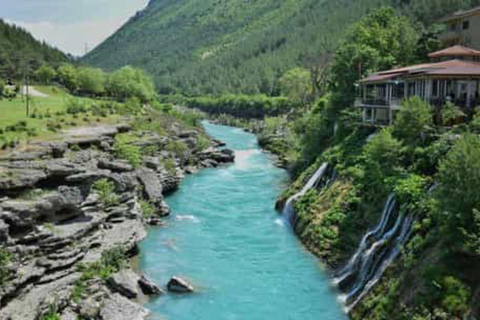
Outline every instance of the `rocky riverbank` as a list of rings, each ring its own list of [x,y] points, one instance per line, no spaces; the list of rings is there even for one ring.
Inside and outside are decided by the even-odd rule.
[[[200,147],[200,131],[176,128],[165,137],[153,132],[133,132],[138,139],[131,143],[144,150],[149,149],[149,156],[143,156],[138,166],[118,157],[115,147],[115,137],[133,130],[128,124],[81,129],[67,133],[57,141],[33,143],[2,158],[0,162],[0,296],[0,318],[7,320],[68,319],[129,320],[144,319],[148,312],[137,302],[145,295],[162,294],[163,290],[146,278],[133,272],[128,266],[128,259],[138,254],[138,243],[146,236],[147,224],[158,225],[170,212],[163,199],[164,193],[175,191],[184,175],[206,167],[214,167],[235,160],[231,150],[215,148],[221,143],[209,141],[209,146]],[[172,141],[188,146],[181,156],[164,148]],[[166,163],[175,165],[167,168]]]

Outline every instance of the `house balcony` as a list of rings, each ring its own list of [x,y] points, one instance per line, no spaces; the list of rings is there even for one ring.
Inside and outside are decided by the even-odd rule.
[[[399,99],[395,99],[387,100],[383,99],[367,98],[368,99],[360,98],[356,98],[354,106],[357,108],[365,108],[382,109],[386,109],[399,110],[401,107],[401,102]]]

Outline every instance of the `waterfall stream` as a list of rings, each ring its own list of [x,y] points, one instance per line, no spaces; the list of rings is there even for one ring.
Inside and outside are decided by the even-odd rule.
[[[348,292],[344,296],[340,298],[346,305],[345,311],[349,313],[354,306],[377,284],[388,267],[393,263],[400,253],[402,247],[410,236],[415,214],[399,210],[399,206],[393,193],[388,198],[384,206],[379,223],[372,229],[367,232],[362,239],[356,251],[348,262],[337,274],[333,281],[334,284],[339,286],[343,291]],[[296,217],[295,206],[295,202],[313,188],[317,187],[324,177],[328,167],[328,163],[323,163],[317,171],[310,178],[301,191],[289,198],[285,206],[283,213],[285,219],[295,226]],[[327,189],[336,178],[335,171],[325,184]]]
[[[295,224],[296,216],[294,205],[296,200],[303,196],[310,190],[318,186],[319,183],[324,176],[328,168],[328,163],[323,163],[320,167],[308,181],[302,189],[302,190],[288,199],[285,205],[283,212],[284,217],[287,221],[293,225]]]
[[[383,209],[381,220],[375,228],[365,234],[356,252],[334,280],[335,284],[342,288],[347,288],[347,293],[342,299],[346,305],[346,311],[349,312],[373,287],[378,282],[385,271],[393,262],[397,258],[401,248],[408,239],[410,235],[414,218],[414,214],[408,213],[400,212],[394,196],[392,193],[389,197]]]

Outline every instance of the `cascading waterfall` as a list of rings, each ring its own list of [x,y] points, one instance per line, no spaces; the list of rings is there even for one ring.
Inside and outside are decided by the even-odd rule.
[[[379,234],[385,231],[385,229],[393,210],[396,206],[396,202],[394,196],[390,195],[386,204],[383,211],[381,220],[378,226],[373,230],[368,232],[363,238],[360,245],[355,253],[344,268],[340,271],[338,276],[334,280],[334,284],[341,284],[355,272],[359,264],[363,259],[363,255],[368,248],[369,240],[373,237],[378,238]]]
[[[383,261],[371,279],[365,286],[363,290],[359,296],[347,307],[347,312],[349,312],[378,282],[381,278],[386,269],[390,266],[397,257],[400,252],[401,247],[405,244],[411,233],[411,228],[414,220],[414,216],[410,213],[405,220],[402,227],[401,232],[395,240],[393,248]]]
[[[349,312],[371,289],[380,279],[385,271],[397,257],[401,248],[408,239],[410,235],[414,218],[413,214],[407,213],[399,212],[397,204],[394,195],[390,195],[385,205],[382,213],[382,217],[378,225],[364,236],[356,252],[334,280],[334,283],[342,287],[346,287],[350,288],[347,294],[343,299],[346,304],[346,311]]]
[[[293,225],[296,219],[296,215],[294,205],[296,200],[305,195],[308,191],[317,186],[325,174],[328,168],[328,163],[323,163],[320,167],[315,173],[308,181],[301,191],[296,194],[288,199],[285,205],[283,212],[285,219]]]

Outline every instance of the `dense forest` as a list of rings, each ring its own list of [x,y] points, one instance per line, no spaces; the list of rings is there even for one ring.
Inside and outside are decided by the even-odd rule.
[[[44,42],[38,41],[28,32],[22,28],[14,25],[11,25],[0,19],[0,78],[11,80],[21,78],[26,69],[26,65],[31,70],[35,70],[45,64],[56,66],[69,60],[66,54]]]
[[[147,8],[140,12],[116,33],[86,56],[83,61],[97,67],[115,69],[128,64],[145,69],[154,76],[157,85],[162,93],[181,93],[190,95],[236,93],[278,95],[279,91],[278,78],[288,70],[298,66],[314,68],[325,62],[333,51],[348,25],[359,19],[371,9],[384,5],[392,5],[409,17],[417,21],[416,28],[423,29],[422,24],[429,24],[436,19],[454,10],[476,4],[477,0],[424,0],[420,1],[398,0],[320,0],[236,0],[232,1],[218,0],[151,0]]]

